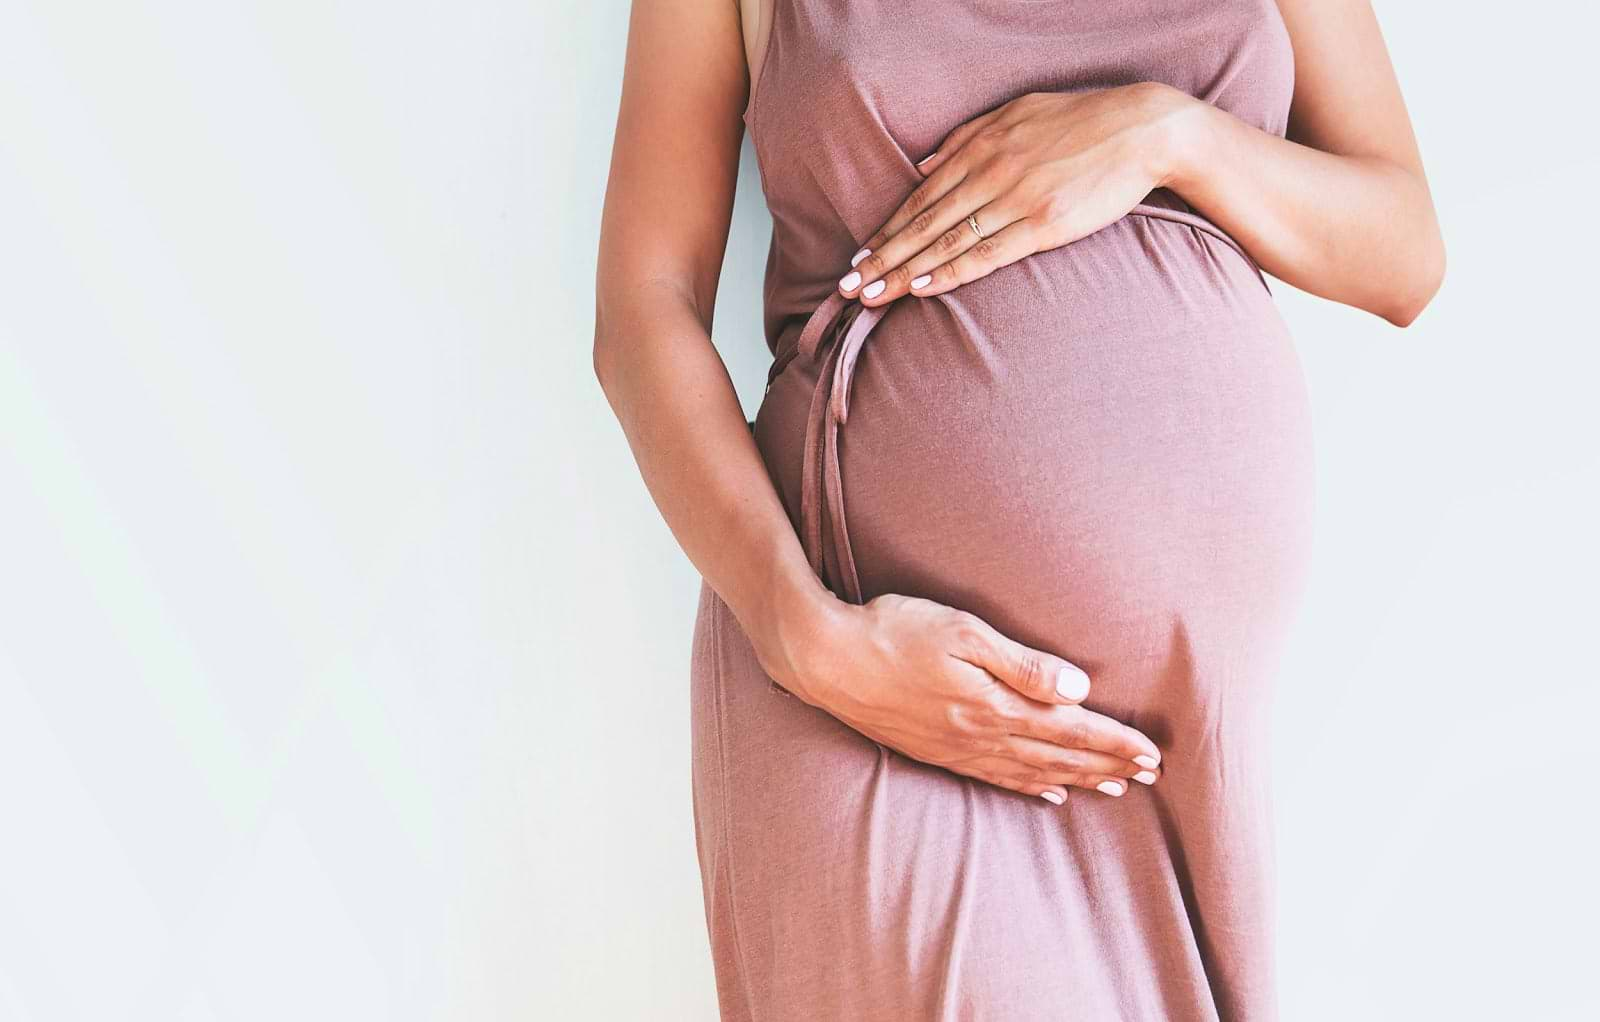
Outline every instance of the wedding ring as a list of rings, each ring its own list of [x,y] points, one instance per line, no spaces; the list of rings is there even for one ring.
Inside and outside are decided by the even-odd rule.
[[[986,237],[979,225],[977,221],[975,213],[968,216],[967,223],[980,240]]]

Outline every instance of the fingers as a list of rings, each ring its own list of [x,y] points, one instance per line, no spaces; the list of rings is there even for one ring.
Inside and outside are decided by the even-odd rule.
[[[1095,789],[1107,794],[1119,795],[1126,791],[1130,781],[1145,785],[1154,785],[1161,775],[1160,767],[1148,768],[1121,757],[1084,749],[1069,749],[1047,742],[1023,736],[1011,736],[1006,743],[1006,751],[1021,764],[1036,771],[1034,780]]]
[[[853,296],[857,290],[879,278],[897,263],[886,261],[884,253],[891,240],[908,229],[920,218],[932,216],[931,209],[964,182],[966,175],[963,168],[951,165],[941,174],[929,177],[913,190],[884,224],[851,259],[851,270],[839,282],[840,292]],[[907,242],[893,247],[908,255],[917,250]]]
[[[1012,789],[1028,795],[1035,795],[1057,806],[1064,805],[1067,793],[1063,785],[1045,785],[1029,782],[1018,781]],[[1001,787],[1010,786],[1002,782]]]
[[[1131,777],[1115,773],[1061,770],[1007,757],[985,757],[964,764],[959,772],[971,777],[1006,789],[1040,797],[1059,805],[1066,801],[1058,802],[1045,792],[1063,797],[1067,788],[1076,788],[1112,797],[1122,797],[1135,782]],[[1138,783],[1153,784],[1155,777]]]
[[[1040,702],[1065,705],[1081,702],[1089,693],[1090,680],[1083,670],[1066,660],[1048,653],[1033,649],[1007,637],[976,616],[962,611],[954,620],[953,652],[957,657],[985,670],[1016,692]]]
[[[1157,745],[1143,733],[1112,718],[1078,705],[1090,692],[1090,678],[1072,662],[1013,640],[972,613],[957,611],[950,619],[953,632],[946,645],[958,659],[984,670],[1004,685],[989,702],[991,711],[1006,721],[1008,732],[1055,745],[1062,749],[1101,753],[1136,765],[1136,769],[1157,770],[1161,757]],[[1007,697],[1007,690],[1026,699]]]
[[[908,290],[920,297],[937,295],[986,276],[1039,250],[1035,229],[1031,220],[1024,218],[1012,222],[1001,230],[968,246],[953,258],[946,261],[936,252],[926,253],[927,267],[923,266],[924,256],[916,257],[909,266]],[[980,210],[977,215],[982,224],[984,211]]]
[[[965,221],[970,212],[985,206],[994,231],[1022,214],[1020,208],[1012,214],[1006,205],[992,202],[1003,187],[990,175],[980,181],[970,178],[958,178],[959,169],[953,166],[946,175],[935,175],[914,190],[901,209],[879,233],[869,240],[863,251],[867,252],[839,282],[839,291],[847,297],[859,297],[864,304],[881,304],[906,293],[920,268],[914,272],[909,260],[931,247],[945,260],[952,258],[978,238]],[[985,220],[979,220],[986,231],[992,228]]]
[[[1140,768],[1154,770],[1159,769],[1161,754],[1156,744],[1141,732],[1112,718],[1080,706],[1048,706],[1020,704],[1003,708],[1009,715],[1009,724],[1013,734],[1034,738],[1066,749],[1099,752],[1134,763]]]
[[[986,759],[969,764],[957,772],[974,779],[1002,788],[1042,799],[1057,806],[1064,805],[1067,797],[1066,785],[1030,778],[1027,770],[1018,768],[1018,764],[995,758]]]

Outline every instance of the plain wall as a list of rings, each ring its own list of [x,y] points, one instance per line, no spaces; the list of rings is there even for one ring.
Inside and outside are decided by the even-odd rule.
[[[0,986],[0,1019],[702,1019],[716,1011],[690,817],[687,665],[698,577],[657,515],[590,367],[596,240],[622,69],[626,3],[0,2]],[[1595,323],[1594,17],[1583,4],[1429,5],[1388,1],[1378,8],[1428,164],[1449,248],[1449,277],[1434,304],[1406,331],[1275,283],[1312,385],[1319,464],[1317,561],[1276,701],[1282,1004],[1293,1020],[1595,1017],[1596,823],[1590,748],[1599,702],[1593,640],[1600,569],[1600,360]],[[748,147],[714,332],[752,415],[762,391],[761,282],[769,225]]]

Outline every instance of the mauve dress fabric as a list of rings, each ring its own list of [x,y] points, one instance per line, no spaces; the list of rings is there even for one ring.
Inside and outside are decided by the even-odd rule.
[[[777,0],[746,116],[773,222],[765,291],[765,333],[775,361],[753,431],[766,465],[819,576],[853,603],[894,591],[970,610],[1015,639],[1078,663],[1094,681],[1086,705],[1143,730],[1163,749],[1164,776],[1119,798],[1073,788],[1064,808],[905,758],[786,693],[762,671],[736,618],[711,587],[702,585],[690,661],[695,832],[721,1013],[724,1019],[1257,1020],[1275,1018],[1273,861],[1268,722],[1277,661],[1300,602],[1312,538],[1312,448],[1302,367],[1264,278],[1245,250],[1170,191],[1155,190],[1129,215],[1077,243],[1031,256],[946,294],[867,310],[834,290],[852,255],[921,179],[913,165],[958,125],[1025,92],[1091,90],[1150,80],[1169,84],[1282,136],[1294,82],[1290,42],[1273,0],[964,0]]]

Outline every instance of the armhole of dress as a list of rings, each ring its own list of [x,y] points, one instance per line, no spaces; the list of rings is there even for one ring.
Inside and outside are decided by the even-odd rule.
[[[760,91],[760,86],[768,67],[776,12],[776,0],[740,0],[741,4],[755,4],[757,17],[756,42],[753,51],[757,55],[758,65],[752,68],[747,66],[747,73],[750,83],[746,105],[741,117],[747,126],[751,123]],[[743,23],[743,15],[741,7],[741,26]]]

